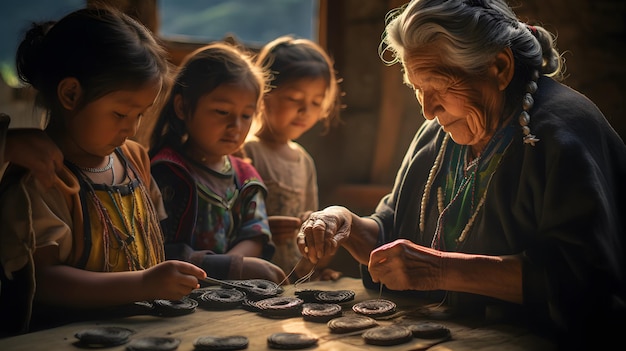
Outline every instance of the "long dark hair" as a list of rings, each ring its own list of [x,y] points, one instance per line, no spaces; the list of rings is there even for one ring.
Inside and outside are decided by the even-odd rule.
[[[195,111],[199,99],[223,84],[242,82],[246,82],[255,88],[258,99],[258,106],[262,106],[262,99],[266,89],[267,74],[264,70],[254,64],[250,55],[241,49],[229,44],[221,42],[217,42],[198,49],[187,56],[181,65],[165,102],[160,112],[151,136],[149,153],[152,158],[163,146],[168,146],[178,151],[182,151],[187,133],[184,121],[177,117],[173,101],[177,95],[182,96],[185,116],[189,116]]]
[[[266,44],[260,51],[255,61],[260,66],[270,70],[270,90],[285,83],[304,78],[324,78],[327,83],[327,90],[323,104],[323,113],[322,118],[326,131],[335,122],[339,122],[339,112],[342,107],[341,102],[342,93],[339,85],[340,81],[334,68],[334,62],[321,46],[308,39],[289,36],[282,36]]]
[[[18,48],[16,56],[17,71],[20,79],[37,90],[36,104],[48,110],[48,118],[52,124],[60,108],[57,96],[57,87],[60,81],[68,77],[75,77],[80,83],[84,94],[80,102],[83,106],[111,92],[126,88],[135,88],[155,79],[161,79],[164,85],[169,68],[164,49],[146,27],[122,12],[110,7],[88,7],[68,14],[57,22],[53,21],[33,23]]]

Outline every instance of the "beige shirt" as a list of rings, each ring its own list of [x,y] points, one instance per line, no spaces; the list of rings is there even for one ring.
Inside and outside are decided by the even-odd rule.
[[[268,194],[266,200],[267,216],[279,215],[299,217],[303,212],[319,210],[317,175],[314,161],[307,151],[298,143],[290,141],[288,145],[295,153],[296,157],[288,159],[279,155],[263,142],[254,136],[243,144],[246,154],[252,161],[253,165],[259,173],[268,189]]]

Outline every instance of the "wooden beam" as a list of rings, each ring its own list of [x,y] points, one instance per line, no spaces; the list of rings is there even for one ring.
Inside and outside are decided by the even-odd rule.
[[[405,94],[399,93],[398,89],[402,87],[402,73],[399,66],[389,67],[383,65],[381,77],[381,102],[379,116],[379,121],[377,130],[376,145],[374,152],[370,175],[370,182],[374,184],[382,184],[388,182],[388,177],[393,159],[397,148],[398,137],[403,117],[406,107]],[[389,10],[397,8],[404,4],[407,0],[389,0]]]

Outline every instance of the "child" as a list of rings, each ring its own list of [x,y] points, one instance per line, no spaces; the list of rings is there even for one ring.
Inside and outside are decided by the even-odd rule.
[[[142,116],[154,102],[163,87],[168,68],[163,51],[147,29],[131,18],[115,10],[87,8],[69,14],[57,22],[34,23],[16,52],[19,77],[38,91],[37,102],[47,109],[48,124],[45,131],[63,153],[65,164],[59,171],[60,179],[48,190],[26,170],[12,163],[3,176],[0,202],[0,257],[3,270],[1,315],[3,324],[19,328],[9,332],[23,332],[32,330],[69,321],[79,312],[93,317],[96,310],[143,300],[166,299],[177,300],[190,293],[206,275],[202,270],[186,262],[164,260],[163,238],[159,225],[159,193],[150,176],[148,155],[140,145],[127,139],[135,134]]]
[[[182,64],[163,108],[156,123],[151,140],[152,173],[161,190],[168,218],[162,222],[165,238],[167,259],[176,258],[191,262],[204,269],[209,276],[220,279],[265,279],[280,283],[286,278],[284,272],[269,261],[275,251],[267,221],[264,201],[266,189],[255,169],[241,159],[230,155],[240,148],[248,133],[253,119],[261,105],[266,83],[265,72],[254,64],[245,53],[227,43],[215,43],[199,49],[188,55]]]
[[[249,138],[244,145],[244,154],[249,157],[268,187],[267,207],[272,231],[277,245],[281,242],[293,243],[300,224],[313,211],[318,210],[318,194],[316,169],[313,159],[303,147],[294,141],[320,121],[327,129],[338,116],[340,105],[340,90],[331,59],[319,45],[307,39],[297,39],[290,36],[283,36],[270,42],[263,47],[256,59],[256,64],[269,69],[272,75],[270,85],[272,90],[265,95],[264,101],[265,105],[261,126],[254,136]],[[289,252],[284,255],[279,248],[275,260],[285,270],[291,270],[301,257],[294,243],[291,257]],[[341,273],[325,268],[328,262],[317,264],[315,279],[338,279]],[[310,272],[313,266],[302,260],[296,269],[296,276],[301,277]]]

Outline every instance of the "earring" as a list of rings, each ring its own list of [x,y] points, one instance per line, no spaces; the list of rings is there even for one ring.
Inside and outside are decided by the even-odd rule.
[[[539,77],[539,72],[536,70],[534,70],[531,75],[531,81],[526,85],[526,89],[525,94],[522,101],[522,111],[519,117],[519,122],[522,127],[523,135],[524,133],[523,141],[525,144],[529,144],[533,146],[540,140],[536,136],[532,134],[529,127],[530,119],[530,114],[527,112],[532,108],[534,104],[534,100],[532,95],[537,91],[537,81]]]

